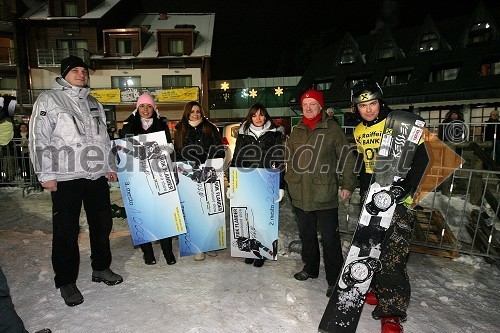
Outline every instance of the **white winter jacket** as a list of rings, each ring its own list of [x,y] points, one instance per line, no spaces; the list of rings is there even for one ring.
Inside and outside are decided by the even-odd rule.
[[[114,157],[110,153],[111,145],[107,130],[105,115],[102,105],[95,98],[90,95],[90,88],[86,87],[82,88],[73,86],[59,76],[54,83],[53,89],[42,93],[34,103],[30,125],[30,134],[29,139],[30,157],[35,171],[41,183],[51,180],[64,181],[83,178],[95,180],[111,171],[116,170]]]

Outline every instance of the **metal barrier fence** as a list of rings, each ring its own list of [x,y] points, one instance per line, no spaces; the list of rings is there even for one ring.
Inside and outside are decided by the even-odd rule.
[[[493,259],[500,260],[500,225],[499,221],[500,207],[498,198],[500,197],[500,172],[484,170],[477,163],[478,169],[469,169],[461,168],[456,171],[419,202],[415,209],[417,213],[417,222],[413,229],[412,251],[433,254],[453,258],[458,257],[459,253],[483,256],[489,261]],[[361,204],[359,194],[356,190],[350,203],[341,203],[339,213],[340,232],[349,236],[354,233],[361,208]]]
[[[457,252],[484,256],[489,258],[500,259],[500,248],[499,199],[500,172],[480,169],[482,165],[480,160],[472,158],[475,162],[474,169],[459,168],[434,191],[427,196],[420,204],[419,226],[414,229],[414,244],[421,245],[447,251],[452,256]]]
[[[41,189],[39,182],[38,182],[29,158],[29,153],[27,145],[22,143],[22,140],[15,138],[7,145],[1,147],[0,154],[0,186],[17,186],[23,188],[23,195],[28,191]]]

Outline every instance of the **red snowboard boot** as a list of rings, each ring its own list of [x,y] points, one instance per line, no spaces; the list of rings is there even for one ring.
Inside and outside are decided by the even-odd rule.
[[[384,317],[386,318],[381,318],[381,332],[384,333],[403,333],[404,331],[402,325],[400,324],[399,317]]]
[[[370,305],[378,305],[378,300],[376,295],[373,291],[369,291],[366,295],[365,299],[365,303],[369,304]]]

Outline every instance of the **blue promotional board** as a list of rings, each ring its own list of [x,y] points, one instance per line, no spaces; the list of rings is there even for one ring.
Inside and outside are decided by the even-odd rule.
[[[197,253],[218,250],[226,248],[226,231],[225,214],[226,210],[225,203],[223,158],[209,159],[204,164],[198,165],[194,162],[175,162],[179,179],[178,191],[183,212],[187,232],[179,236],[180,255],[185,256]]]
[[[277,260],[278,236],[279,204],[275,202],[279,196],[279,185],[280,175],[278,169],[248,168],[240,168],[230,167],[230,185],[233,195],[230,202],[231,256],[258,259],[265,258],[273,260]]]
[[[134,246],[145,243],[185,233],[186,229],[181,206],[177,189],[177,176],[174,171],[174,167],[169,155],[172,151],[172,145],[167,143],[166,137],[164,132],[153,133],[113,140],[118,162],[118,179],[132,239]]]

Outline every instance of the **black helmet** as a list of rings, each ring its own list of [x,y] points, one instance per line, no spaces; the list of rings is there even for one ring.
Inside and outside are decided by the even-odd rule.
[[[383,99],[383,94],[382,90],[377,82],[370,80],[364,80],[356,83],[351,91],[351,102],[354,107],[356,104],[376,99]]]

